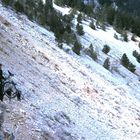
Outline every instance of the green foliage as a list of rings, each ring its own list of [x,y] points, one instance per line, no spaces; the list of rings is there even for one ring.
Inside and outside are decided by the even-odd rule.
[[[97,53],[94,51],[93,46],[94,45],[90,44],[89,48],[85,50],[85,53],[89,56],[94,60],[96,61],[97,59]]]
[[[106,54],[108,54],[110,50],[110,47],[108,45],[104,45],[104,48],[101,50]]]
[[[121,59],[121,64],[125,67],[130,71],[134,73],[136,69],[136,66],[131,63],[128,58],[126,54],[123,54],[122,58]]]
[[[131,38],[131,40],[136,42],[136,35],[134,33]]]
[[[61,49],[63,49],[63,44],[62,43],[58,43],[58,47]]]
[[[139,64],[140,62],[140,54],[135,50],[134,52],[133,50],[133,55],[136,59]]]
[[[133,52],[133,55],[136,59],[139,55],[139,54],[135,49]]]
[[[107,5],[111,5],[112,1],[110,0],[99,0],[99,3],[102,5],[106,4]]]
[[[108,57],[104,62],[103,67],[107,69],[108,71],[110,68],[110,61]]]
[[[121,59],[121,63],[124,67],[128,68],[129,64],[130,63],[128,58],[126,54],[123,54],[122,58]]]
[[[93,30],[96,30],[96,28],[93,21],[91,21],[89,25]]]
[[[67,43],[68,44],[73,44],[75,42],[75,38],[76,38],[74,33],[69,33],[65,31],[63,35],[63,42]]]
[[[126,32],[122,33],[121,37],[122,36],[124,41],[128,42],[128,36]]]
[[[74,42],[74,47],[72,48],[73,52],[74,52],[78,55],[80,55],[80,51],[82,47],[80,43],[79,41],[78,43],[77,39],[75,43]]]
[[[134,64],[130,63],[129,64],[128,70],[134,73],[136,69],[136,66]]]
[[[66,30],[69,34],[70,33],[72,32],[70,24],[67,24],[65,28],[65,32]]]
[[[140,54],[139,54],[136,59],[139,64],[140,62]]]
[[[89,4],[84,4],[83,0],[75,1],[77,0],[70,0],[72,1],[66,0],[56,0],[54,1],[58,1],[59,5],[66,5],[76,9],[82,12],[83,12],[89,16],[93,16],[101,23],[101,27],[104,31],[105,30],[105,26],[103,26],[107,23],[113,25],[115,29],[120,30],[129,30],[136,34],[136,35],[140,36],[140,12],[139,12],[135,11],[134,5],[140,11],[140,9],[136,3],[140,4],[139,3],[138,0],[134,0],[136,1],[132,3],[131,1],[127,2],[125,0],[125,4],[129,7],[128,9],[124,7],[120,11],[119,7],[118,9],[115,9],[113,5],[113,1],[111,0],[99,0],[99,2],[102,6],[99,8],[95,10],[92,9],[94,9],[94,5],[93,4],[87,5]],[[121,8],[123,4],[124,5],[124,0],[122,3],[120,0],[118,1],[115,0],[115,4],[116,2]],[[127,10],[129,9],[133,14],[137,13],[136,15],[139,15],[139,18],[138,16],[134,16],[128,11]],[[129,6],[130,2],[132,4],[131,6],[133,7],[133,12],[130,10],[132,10]],[[127,41],[127,38],[125,38],[123,39]],[[93,12],[94,11],[97,13],[93,14]]]
[[[64,15],[63,17],[63,21],[67,23],[68,24],[73,24],[71,23],[74,17],[75,16],[71,13],[68,15]]]
[[[24,12],[24,9],[22,4],[18,1],[17,0],[14,4],[14,7],[17,12]]]
[[[101,24],[101,29],[104,31],[106,31],[106,27],[105,24]]]
[[[84,35],[83,26],[78,23],[76,27],[78,35],[79,34],[80,35]]]
[[[77,20],[79,24],[80,23],[82,22],[82,14],[80,14],[82,13],[78,14]]]
[[[8,5],[10,5],[11,1],[12,0],[1,0],[3,4]]]
[[[90,4],[91,5],[85,5],[84,8],[83,12],[85,12],[85,14],[86,14],[91,17],[91,15],[92,17],[94,13],[93,12],[94,5]]]
[[[94,5],[93,4],[89,5],[84,4],[83,0],[70,0],[72,1],[68,0],[54,0],[54,3],[61,6],[65,6],[66,5],[76,9],[85,13],[88,15],[92,15],[93,13],[93,9]]]

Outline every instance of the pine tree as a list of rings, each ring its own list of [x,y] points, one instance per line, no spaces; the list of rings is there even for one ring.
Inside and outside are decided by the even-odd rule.
[[[140,55],[139,53],[136,59],[138,60],[136,61],[140,63]]]
[[[129,64],[129,60],[126,54],[124,53],[121,59],[121,63],[124,67],[128,68]]]
[[[84,35],[83,26],[81,25],[79,25],[79,22],[76,27],[78,35],[79,34],[80,35]]]
[[[134,73],[136,69],[136,66],[134,64],[130,63],[129,62],[129,66],[128,69],[132,72]]]
[[[108,57],[104,62],[103,67],[107,69],[108,71],[110,68],[110,61]]]
[[[96,29],[96,28],[93,21],[91,21],[89,26],[94,30]]]
[[[69,33],[71,33],[72,29],[71,31],[71,27],[70,24],[67,24],[65,28],[65,30]]]
[[[89,48],[85,49],[85,53],[89,56],[94,60],[96,61],[97,59],[97,53],[94,51],[93,46],[94,45],[90,44]]]
[[[14,7],[17,12],[24,12],[24,10],[23,6],[20,2],[16,1],[14,4]]]
[[[139,54],[135,49],[133,52],[133,55],[136,59],[139,55]]]
[[[105,54],[109,53],[110,49],[111,48],[107,45],[104,45],[104,48],[102,50]]]
[[[82,13],[78,14],[77,20],[79,24],[80,23],[82,22],[82,14],[80,14]]]
[[[124,40],[124,41],[128,42],[128,36],[126,32],[125,31],[122,35],[122,36]]]
[[[82,46],[81,45],[76,39],[76,43],[75,41],[74,46],[72,49],[77,55],[80,55],[80,51]]]
[[[9,5],[11,1],[12,0],[2,0],[2,3],[6,5]]]

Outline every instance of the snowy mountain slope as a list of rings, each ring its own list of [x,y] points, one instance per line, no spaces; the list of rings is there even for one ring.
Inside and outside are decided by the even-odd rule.
[[[125,139],[128,140],[132,139],[135,140],[140,139],[140,103],[138,94],[140,93],[138,77],[131,73],[121,66],[119,69],[120,73],[124,76],[130,76],[125,78],[124,78],[119,74],[117,72],[113,74],[104,69],[103,67],[85,56],[80,57],[75,55],[68,54],[58,48],[56,44],[55,39],[52,33],[27,20],[25,16],[19,15],[18,16],[12,11],[5,8],[0,5],[0,59],[4,66],[4,71],[9,70],[15,74],[14,79],[18,84],[18,88],[22,89],[23,99],[20,103],[13,99],[10,103],[6,97],[4,103],[6,104],[7,108],[5,115],[5,119],[3,126],[4,131],[9,131],[13,133],[17,140],[27,139],[28,140],[42,140],[46,139],[63,140],[61,139],[70,140],[104,140],[114,140],[116,139],[121,140]],[[95,40],[94,45],[98,43],[101,48],[105,41],[109,40],[104,38],[107,33],[100,31],[91,35],[91,31],[85,24],[84,28],[87,32],[84,37],[87,38],[82,42],[91,43],[86,39]],[[119,57],[119,53],[123,53],[122,48],[118,54],[118,50],[112,49],[112,53],[115,52],[117,58]],[[127,84],[136,84],[135,87]],[[112,46],[110,42],[111,47],[117,46],[113,43]],[[105,35],[102,38],[100,32]],[[118,46],[121,45],[126,44],[121,42]],[[120,41],[115,41],[117,45]],[[101,57],[101,63],[104,58]],[[106,57],[103,53],[101,56]]]

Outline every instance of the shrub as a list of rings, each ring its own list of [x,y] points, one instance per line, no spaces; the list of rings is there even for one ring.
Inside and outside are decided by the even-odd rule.
[[[96,61],[97,59],[97,53],[94,51],[93,46],[94,45],[90,44],[89,48],[85,50],[85,53],[89,56],[94,60]]]
[[[131,40],[136,42],[136,38],[134,37],[136,37],[134,33],[131,38]]]
[[[140,63],[140,55],[139,53],[136,59],[138,60],[136,61]]]
[[[128,42],[128,36],[126,32],[122,33],[121,37],[122,36],[124,41]]]
[[[101,50],[106,54],[108,54],[110,50],[110,47],[108,45],[104,45],[104,48]]]
[[[63,44],[62,43],[58,43],[58,47],[61,49],[63,49]]]
[[[133,55],[136,59],[139,64],[140,62],[140,54],[135,50],[134,52],[133,50]]]
[[[74,42],[74,47],[72,48],[73,52],[74,52],[78,55],[80,55],[80,51],[82,46],[81,45],[79,41],[78,43],[77,39],[75,43]]]
[[[76,27],[78,35],[79,34],[80,35],[84,35],[83,26],[81,25],[79,25],[79,22]]]
[[[104,62],[103,67],[107,69],[108,71],[110,68],[110,61],[108,57]]]
[[[139,55],[139,54],[135,49],[133,52],[133,55],[136,59]]]
[[[71,33],[72,29],[71,31],[71,27],[70,24],[67,24],[65,28],[65,30],[69,33]]]
[[[16,1],[14,5],[16,11],[19,12],[23,12],[24,10],[23,6],[21,6],[23,5],[19,3],[21,2]]]
[[[9,5],[11,0],[2,0],[2,3],[6,5]]]
[[[80,14],[82,13],[78,14],[77,20],[79,24],[80,23],[82,22],[82,14]]]
[[[125,67],[130,71],[134,73],[136,69],[136,66],[130,62],[126,54],[123,54],[123,55],[121,59],[121,64]]]
[[[104,31],[106,31],[106,27],[105,24],[101,24],[101,29]]]
[[[96,30],[96,28],[93,21],[91,21],[89,26],[94,30]]]
[[[128,68],[129,64],[129,60],[126,54],[124,53],[121,59],[121,63],[124,67]]]
[[[134,73],[136,69],[136,66],[130,62],[128,67],[128,71],[129,70]]]
[[[69,32],[64,32],[63,37],[63,42],[64,42],[68,44],[73,44],[74,40],[73,38],[73,34],[67,33]]]

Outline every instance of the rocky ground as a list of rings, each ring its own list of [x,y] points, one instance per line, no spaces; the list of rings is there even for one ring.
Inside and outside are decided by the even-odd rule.
[[[77,57],[67,53],[57,47],[53,33],[43,29],[36,24],[31,22],[23,15],[17,15],[12,11],[1,6],[0,4],[0,63],[2,63],[4,71],[10,70],[14,75],[13,80],[17,83],[17,87],[22,91],[22,99],[20,102],[15,99],[9,101],[9,99],[5,97],[4,102],[0,102],[0,107],[1,139],[10,140],[16,139],[17,140],[125,140],[136,140],[140,139],[140,101],[130,94],[133,89],[129,85],[119,86],[114,85],[111,81],[107,81],[106,78],[89,69],[83,64],[78,61]]]

